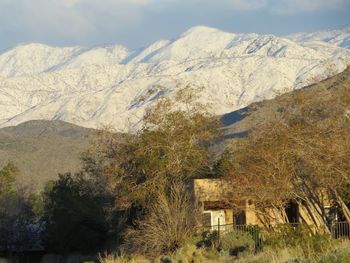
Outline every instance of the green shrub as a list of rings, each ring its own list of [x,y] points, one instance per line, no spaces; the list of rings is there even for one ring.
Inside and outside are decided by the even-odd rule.
[[[197,247],[214,248],[218,248],[219,246],[220,241],[219,239],[219,235],[218,231],[213,231],[207,230],[201,233],[201,240],[197,243]]]
[[[188,244],[178,249],[177,251],[170,255],[166,255],[162,256],[155,260],[155,263],[190,263],[211,262],[215,262],[223,255],[215,249],[213,249],[199,248],[194,245],[190,245]]]
[[[105,243],[110,233],[110,228],[114,223],[113,221],[114,217],[112,213],[114,205],[114,197],[109,195],[101,185],[97,184],[86,175],[82,173],[72,175],[69,173],[63,175],[59,175],[59,179],[46,187],[44,195],[44,219],[46,222],[46,235],[48,250],[63,253],[78,251],[90,253]]]
[[[183,247],[189,245],[194,245],[198,247],[202,247],[199,245],[202,241],[202,235],[200,234],[196,234],[194,235],[184,239],[180,244],[180,247]]]
[[[320,263],[350,263],[350,245],[348,242],[337,247],[327,254],[321,258]]]
[[[241,252],[249,253],[253,252],[255,245],[255,243],[250,233],[238,231],[234,231],[227,233],[223,234],[223,235],[221,239],[221,248],[225,251],[229,252],[230,255],[238,256]]]
[[[245,228],[245,232],[249,233],[253,240],[254,240],[255,244],[255,250],[261,250],[263,245],[262,234],[261,228],[259,226],[255,225],[249,225]]]
[[[245,255],[244,257],[240,257],[237,263],[292,263],[311,263],[311,261],[307,260],[306,260],[301,256],[299,256],[303,253],[297,248],[279,248],[279,249],[268,247],[264,247],[264,249],[258,253],[256,254]]]
[[[197,249],[196,246],[192,245],[187,245],[177,250],[173,257],[171,262],[193,263],[202,262],[204,259],[204,257],[201,249]]]
[[[293,228],[293,226],[287,225],[282,225],[275,229],[275,231],[267,236],[265,243],[265,245],[270,247],[274,249],[291,248],[297,248],[301,251],[301,255],[303,258],[317,260],[323,255],[329,251],[339,243],[337,241],[332,239],[330,235],[326,233],[322,234],[317,233],[315,234],[308,226],[302,225],[298,226],[297,228]]]
[[[103,255],[99,255],[98,260],[101,263],[149,263],[150,261],[142,257],[135,256],[131,255],[117,254],[106,254],[106,253]]]

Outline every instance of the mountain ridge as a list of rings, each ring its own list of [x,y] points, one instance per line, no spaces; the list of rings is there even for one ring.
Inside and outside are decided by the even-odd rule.
[[[211,107],[207,108],[214,114],[219,115],[243,108],[254,102],[273,98],[279,94],[303,87],[341,72],[350,64],[350,50],[328,42],[296,40],[270,35],[231,33],[204,26],[197,26],[188,30],[173,40],[160,40],[141,50],[137,51],[118,45],[106,45],[89,48],[79,47],[60,48],[33,44],[21,46],[0,54],[0,127],[12,126],[33,119],[68,121],[84,127],[95,128],[110,126],[121,132],[137,131],[145,111],[156,103],[156,98],[163,97],[174,98],[177,90],[187,86],[191,86],[198,89],[198,101]]]
[[[287,37],[295,41],[301,42],[312,41],[318,41],[330,43],[345,48],[350,48],[350,24],[348,24],[336,29],[327,30],[327,31],[305,32],[296,33],[288,35]]]
[[[55,120],[46,121],[40,120],[32,120],[15,126],[0,128],[0,167],[8,161],[12,161],[20,170],[19,181],[24,184],[31,185],[36,189],[41,189],[47,181],[57,179],[58,173],[73,172],[77,172],[82,168],[81,153],[87,150],[97,134],[96,130],[83,128],[71,123]],[[245,108],[237,111],[228,113],[220,117],[223,126],[224,140],[219,142],[215,147],[217,153],[222,152],[226,145],[232,140],[238,139],[246,135],[248,131],[260,123],[269,120],[270,116],[275,116],[282,113],[280,112],[281,105],[288,105],[293,106],[293,96],[297,93],[302,93],[306,100],[320,101],[318,100],[326,101],[334,95],[338,95],[344,93],[344,87],[350,84],[350,67],[343,72],[320,82],[282,95],[276,98],[252,104]]]

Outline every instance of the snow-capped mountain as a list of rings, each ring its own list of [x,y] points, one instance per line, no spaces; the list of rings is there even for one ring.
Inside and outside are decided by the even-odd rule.
[[[121,63],[130,53],[128,49],[122,46],[103,46],[91,48],[73,47],[64,48],[52,47],[45,45],[31,43],[33,44],[21,45],[0,55],[0,75],[4,77],[14,77],[24,75],[28,75],[55,71],[65,68],[63,69],[82,67],[92,65],[100,65]]]
[[[121,46],[100,46],[92,48],[75,47],[65,48],[51,47],[40,44],[21,45],[0,54],[0,126],[8,126],[35,119],[58,119],[93,128],[109,125],[120,131],[129,131],[138,127],[145,110],[155,104],[157,99],[162,96],[173,97],[178,89],[188,85],[199,88],[199,101],[207,104],[213,114],[222,114],[242,108],[253,102],[272,98],[279,94],[299,88],[343,71],[350,63],[350,51],[342,47],[341,41],[316,41],[301,37],[285,38],[268,35],[227,33],[217,29],[201,26],[192,28],[174,40],[161,40],[141,50],[133,51]],[[349,31],[344,28],[344,35]]]
[[[292,40],[299,42],[305,42],[318,41],[325,42],[345,48],[350,48],[350,24],[339,29],[336,29],[327,31],[323,31],[308,33],[302,32],[304,33],[297,33],[286,36]]]

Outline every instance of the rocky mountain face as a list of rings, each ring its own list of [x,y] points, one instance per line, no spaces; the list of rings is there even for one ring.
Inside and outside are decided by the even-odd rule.
[[[12,126],[31,120],[60,120],[91,128],[99,128],[106,125],[123,132],[129,132],[139,128],[141,119],[147,109],[156,103],[158,97],[168,97],[173,98],[177,90],[189,85],[198,90],[198,100],[208,105],[208,109],[214,114],[219,115],[241,109],[254,102],[262,101],[327,78],[343,71],[350,63],[349,36],[350,26],[335,31],[306,34],[301,33],[284,38],[271,35],[245,34],[228,33],[212,28],[200,26],[192,28],[174,40],[161,40],[143,49],[134,51],[118,45],[102,46],[91,48],[76,47],[62,48],[36,44],[21,45],[0,54],[0,127]]]

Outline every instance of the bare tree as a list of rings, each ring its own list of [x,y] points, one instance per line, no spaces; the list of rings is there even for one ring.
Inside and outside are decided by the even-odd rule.
[[[324,89],[321,97],[311,89],[298,92],[279,98],[278,112],[252,129],[247,137],[234,144],[227,155],[226,170],[227,179],[231,182],[233,195],[236,203],[248,199],[254,201],[258,210],[262,215],[271,208],[277,208],[286,219],[284,208],[288,200],[293,199],[306,207],[309,216],[319,229],[325,228],[327,222],[323,204],[326,199],[342,208],[344,215],[350,220],[349,211],[343,203],[338,193],[342,186],[349,183],[350,160],[348,157],[350,153],[350,120],[347,115],[350,105],[350,85],[346,83],[331,89]]]

